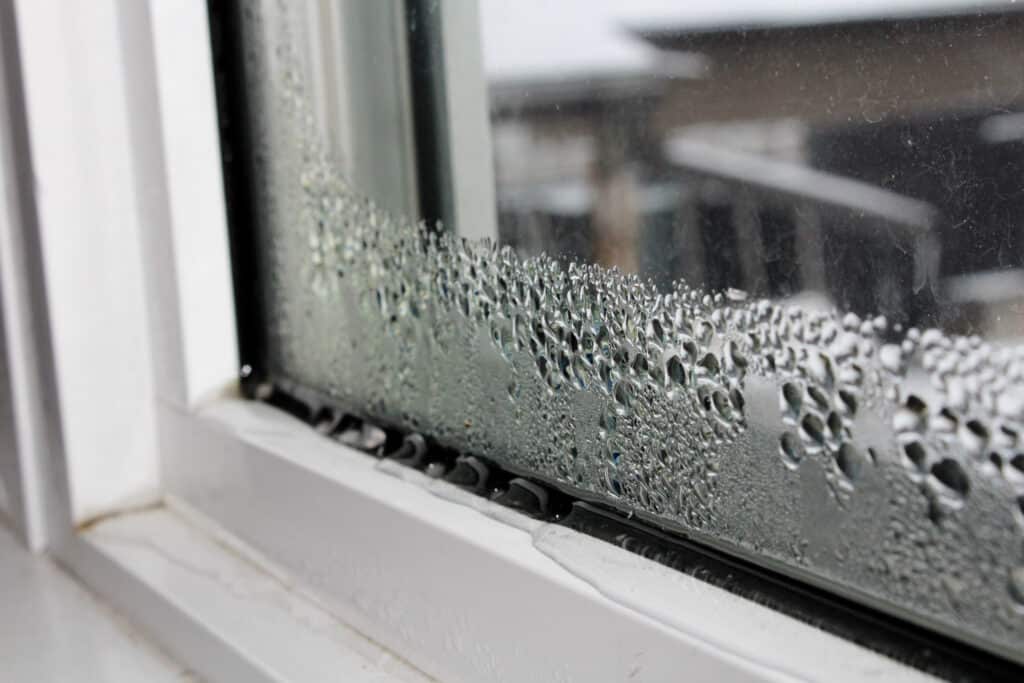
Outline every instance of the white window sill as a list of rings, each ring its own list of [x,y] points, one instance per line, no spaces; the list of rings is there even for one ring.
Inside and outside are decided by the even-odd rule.
[[[431,679],[352,629],[282,577],[269,572],[194,523],[190,515],[172,507],[162,506],[112,517],[90,527],[82,536],[89,545],[135,579],[159,601],[157,608],[148,604],[140,618],[151,632],[164,634],[169,646],[195,662],[197,654],[205,675],[212,681],[308,681],[325,680],[378,681],[382,683],[420,683]],[[109,597],[131,612],[143,596],[126,591]]]
[[[120,681],[148,681],[154,683],[187,683],[198,680],[152,645],[137,629],[126,623],[55,565],[51,558],[33,554],[21,544],[4,520],[0,517],[0,598],[4,618],[0,624],[0,658],[4,681],[30,681],[34,683],[58,683],[64,681],[93,681],[97,683],[114,683]]]
[[[76,542],[134,578],[143,592],[127,598],[114,572],[96,572],[87,579],[148,628],[171,651],[212,680],[232,680],[240,671],[261,673],[261,680],[313,680],[387,657],[356,630],[412,664],[378,672],[386,680],[416,680],[414,667],[441,680],[679,680],[751,681],[756,680],[927,680],[925,675],[813,627],[598,540],[555,525],[538,522],[415,471],[375,459],[327,439],[299,421],[266,405],[230,399],[207,405],[198,417],[166,408],[177,443],[173,469],[165,473],[170,509],[124,515],[89,527]],[[302,609],[327,631],[309,631]],[[359,642],[355,655],[338,649]],[[240,669],[225,677],[225,661]],[[189,630],[201,630],[204,638],[186,637]],[[314,596],[319,606],[310,606],[302,595]]]

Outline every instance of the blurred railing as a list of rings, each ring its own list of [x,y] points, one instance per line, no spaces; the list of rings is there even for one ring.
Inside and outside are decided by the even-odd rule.
[[[938,235],[941,215],[932,205],[863,182],[803,166],[690,141],[676,140],[664,144],[665,156],[692,191],[686,193],[681,224],[687,232],[681,241],[691,253],[683,269],[686,277],[711,289],[738,288],[783,298],[803,293],[821,292],[836,307],[861,313],[883,313],[897,322],[914,323],[936,312],[940,247]]]

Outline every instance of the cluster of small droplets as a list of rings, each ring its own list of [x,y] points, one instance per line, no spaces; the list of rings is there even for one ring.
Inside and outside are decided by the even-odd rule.
[[[678,282],[667,295],[636,276],[590,264],[568,263],[547,257],[525,258],[488,241],[472,243],[390,214],[350,189],[322,150],[303,103],[300,78],[290,79],[283,95],[301,130],[303,164],[300,175],[307,256],[306,286],[350,325],[377,324],[400,360],[368,350],[350,357],[353,365],[378,363],[371,369],[348,368],[352,378],[397,375],[396,386],[410,396],[428,396],[431,387],[452,384],[440,375],[464,368],[475,395],[501,398],[492,405],[464,405],[460,431],[448,413],[358,382],[331,390],[414,427],[425,427],[455,448],[486,450],[495,459],[689,530],[734,534],[738,543],[757,547],[719,506],[722,471],[729,459],[756,458],[761,473],[767,457],[778,481],[798,481],[809,462],[822,473],[835,506],[842,511],[857,498],[859,481],[870,478],[874,487],[892,486],[889,503],[901,510],[925,509],[930,531],[917,531],[912,542],[899,519],[879,547],[921,546],[958,531],[954,523],[981,482],[1007,500],[1019,549],[1024,527],[1024,347],[996,348],[980,339],[891,326],[885,318],[816,311],[751,298],[735,289],[711,294]],[[1016,556],[1000,574],[1017,611],[1024,609],[1024,560]],[[773,452],[749,454],[755,435],[769,433]],[[493,360],[483,378],[470,377],[476,362]],[[901,492],[908,487],[919,502],[904,500]],[[801,540],[799,557],[814,549]],[[483,339],[491,351],[479,350],[475,341]]]
[[[949,337],[934,329],[920,333],[910,329],[901,347],[901,362],[917,361],[929,380],[929,388],[934,397],[930,402],[917,393],[906,393],[892,418],[892,426],[909,470],[932,502],[932,514],[941,517],[944,511],[961,507],[970,489],[969,468],[982,475],[1002,477],[1014,493],[1014,510],[1017,521],[1024,529],[1024,442],[1019,435],[1024,425],[1024,347],[996,348],[977,337]]]
[[[382,317],[397,325],[409,325],[426,307],[439,307],[484,331],[504,359],[525,353],[548,393],[596,391],[609,400],[596,427],[606,443],[605,483],[613,496],[641,490],[624,464],[629,455],[612,445],[621,423],[638,411],[647,412],[658,402],[674,403],[676,421],[710,448],[733,441],[746,427],[744,383],[748,372],[778,380],[780,464],[796,470],[807,456],[823,456],[838,499],[852,491],[861,470],[876,464],[876,449],[859,447],[853,432],[858,411],[869,408],[889,420],[908,474],[932,504],[936,518],[961,506],[970,492],[970,470],[993,469],[1018,489],[1024,475],[1018,437],[1024,406],[1021,391],[1024,352],[1020,349],[994,350],[976,338],[951,338],[935,330],[907,330],[899,344],[886,341],[892,332],[883,318],[865,321],[852,314],[811,313],[762,300],[750,301],[738,291],[710,295],[680,284],[666,296],[634,276],[588,264],[564,263],[545,257],[520,260],[510,249],[487,242],[474,244],[390,217],[350,191],[320,165],[303,182],[313,211],[319,215],[311,241],[312,287],[323,296],[336,289],[347,270],[359,270],[357,281]],[[938,408],[933,411],[919,395],[901,391],[909,368],[920,368],[930,381]],[[508,395],[514,402],[521,391],[519,378],[510,381]]]

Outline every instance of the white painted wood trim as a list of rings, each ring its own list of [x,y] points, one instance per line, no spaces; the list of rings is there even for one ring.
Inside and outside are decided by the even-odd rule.
[[[1,362],[6,366],[8,410],[2,417],[4,437],[0,454],[0,478],[4,479],[9,513],[20,536],[30,549],[37,551],[70,533],[70,502],[50,326],[47,294],[48,284],[44,272],[34,182],[35,178],[28,137],[21,43],[13,2],[0,1],[0,294],[4,358]]]

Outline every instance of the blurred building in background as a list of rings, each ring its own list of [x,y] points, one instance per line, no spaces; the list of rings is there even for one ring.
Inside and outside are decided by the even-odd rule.
[[[677,278],[716,289],[731,287],[766,296],[890,317],[894,321],[1004,336],[1024,333],[1024,237],[1024,69],[1024,15],[1013,5],[982,6],[938,1],[903,4],[896,15],[879,3],[832,0],[810,10],[784,14],[749,0],[698,11],[676,3],[570,3],[555,12],[526,3],[484,2],[484,48],[490,74],[500,238],[521,251],[588,260],[642,274],[667,289]]]

